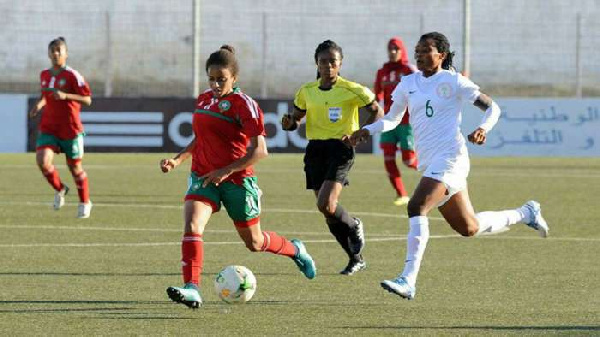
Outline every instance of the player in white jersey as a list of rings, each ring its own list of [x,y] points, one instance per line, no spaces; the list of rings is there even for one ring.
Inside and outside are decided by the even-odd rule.
[[[415,49],[415,59],[419,71],[404,77],[392,94],[393,103],[389,113],[383,118],[353,133],[349,140],[354,145],[375,133],[390,130],[400,123],[407,105],[410,113],[409,121],[413,128],[415,141],[415,150],[419,159],[418,169],[423,175],[408,205],[409,226],[406,261],[403,272],[392,280],[383,280],[381,287],[406,299],[413,299],[416,291],[416,279],[429,237],[428,214],[435,206],[455,231],[464,236],[473,236],[483,233],[493,233],[507,230],[508,226],[521,222],[537,230],[542,237],[548,236],[548,226],[542,216],[539,203],[531,200],[518,209],[495,212],[485,212],[475,213],[468,194],[467,181],[470,165],[465,139],[460,131],[462,102],[468,101],[486,112],[481,123],[468,137],[469,141],[480,146],[485,143],[487,134],[499,119],[500,109],[490,97],[480,91],[478,86],[453,70],[449,41],[443,34],[434,32],[422,35]]]

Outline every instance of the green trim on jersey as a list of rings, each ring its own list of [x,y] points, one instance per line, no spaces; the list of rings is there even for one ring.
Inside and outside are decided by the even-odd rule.
[[[193,112],[196,113],[203,114],[218,118],[234,124],[239,124],[237,121],[232,118],[216,112],[207,110],[199,109],[198,109]]]
[[[67,66],[65,63],[64,67],[62,67],[57,70],[54,69],[54,67],[52,67],[48,69],[52,76],[56,76],[58,75],[65,70],[66,70]]]

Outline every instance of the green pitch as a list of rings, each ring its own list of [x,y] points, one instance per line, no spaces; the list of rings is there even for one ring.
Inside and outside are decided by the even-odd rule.
[[[436,211],[431,214],[431,236],[421,271],[415,301],[405,301],[380,289],[379,281],[396,276],[403,264],[407,226],[405,209],[392,205],[394,195],[386,177],[380,156],[359,156],[350,175],[351,186],[344,190],[340,203],[365,222],[367,244],[364,253],[369,269],[349,278],[337,274],[348,262],[316,210],[313,193],[305,190],[301,155],[272,155],[257,166],[258,182],[263,191],[262,228],[303,240],[317,263],[319,275],[313,280],[304,279],[291,260],[266,253],[249,253],[242,244],[224,211],[214,215],[205,232],[205,257],[202,292],[206,304],[196,312],[168,301],[164,288],[181,284],[179,261],[182,220],[182,201],[189,169],[189,163],[166,175],[160,172],[158,162],[162,155],[136,154],[87,154],[83,164],[89,174],[93,207],[91,219],[76,220],[76,188],[64,165],[64,155],[56,159],[63,180],[72,188],[65,207],[57,212],[52,210],[53,192],[35,165],[34,155],[4,155],[0,157],[0,335],[153,335],[180,334],[228,336],[237,335],[332,335],[345,334],[376,335],[420,334],[425,335],[569,334],[592,335],[600,332],[600,159],[474,159],[469,181],[471,198],[477,211],[514,208],[533,198],[539,201],[552,231],[546,241],[524,225],[516,225],[508,232],[495,236],[467,239],[456,236]],[[255,273],[259,287],[252,301],[245,305],[231,306],[219,301],[213,289],[213,276],[226,265],[243,264]],[[419,175],[402,168],[407,189],[413,190]]]

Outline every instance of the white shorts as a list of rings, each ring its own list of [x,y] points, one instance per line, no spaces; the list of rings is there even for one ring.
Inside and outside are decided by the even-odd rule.
[[[455,157],[445,157],[441,156],[434,159],[430,165],[424,170],[423,177],[428,177],[439,181],[443,183],[447,189],[447,193],[442,201],[436,206],[439,207],[443,205],[455,194],[467,188],[467,179],[470,169],[470,162],[467,154],[462,154]]]

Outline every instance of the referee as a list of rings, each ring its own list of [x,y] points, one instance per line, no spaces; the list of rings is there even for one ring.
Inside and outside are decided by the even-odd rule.
[[[306,188],[314,191],[319,211],[323,214],[330,231],[349,257],[348,265],[339,273],[346,275],[351,275],[367,267],[361,253],[365,244],[362,220],[350,215],[338,202],[343,186],[348,185],[348,174],[354,162],[355,153],[354,148],[344,141],[348,135],[359,129],[359,109],[370,114],[365,124],[369,124],[385,115],[379,106],[372,91],[366,87],[354,82],[348,81],[339,75],[343,57],[342,48],[329,39],[317,46],[314,56],[317,68],[317,80],[303,85],[297,92],[295,96],[293,113],[284,115],[282,119],[282,128],[287,131],[297,130],[302,118],[306,117],[306,135],[309,141],[304,158],[304,168],[306,176]]]

